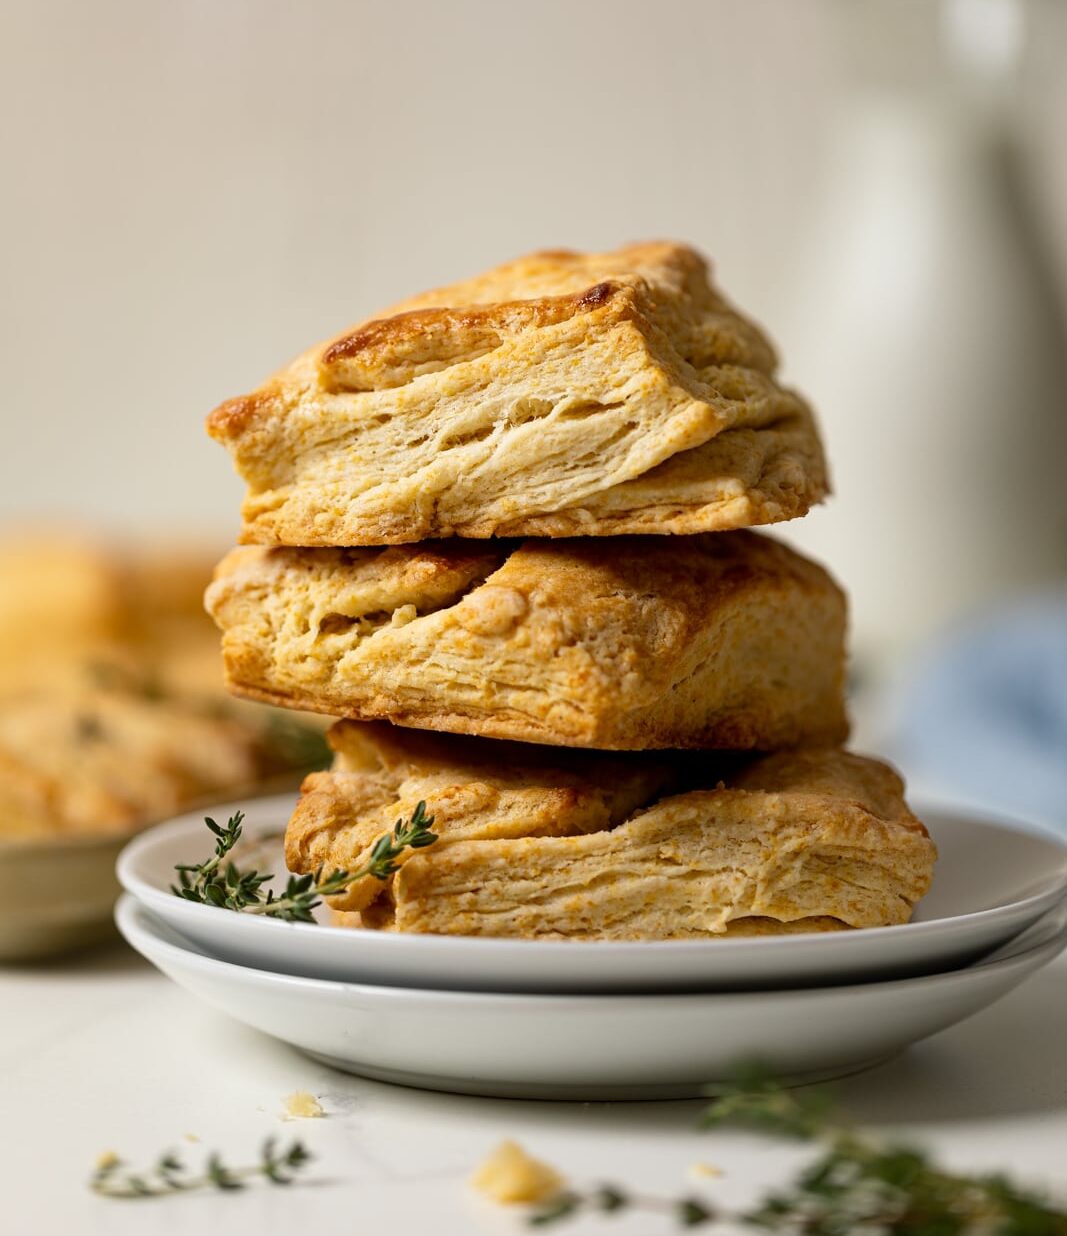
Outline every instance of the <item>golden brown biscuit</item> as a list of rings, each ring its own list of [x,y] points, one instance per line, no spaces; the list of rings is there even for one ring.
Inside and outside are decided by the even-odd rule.
[[[338,550],[245,548],[234,551],[220,564],[206,604],[224,633],[223,650],[229,684],[240,695],[288,706],[417,727],[551,744],[612,749],[703,747],[772,749],[804,743],[839,742],[848,731],[843,701],[846,617],[844,596],[824,570],[768,537],[741,531],[664,540],[656,537],[484,543],[456,541],[384,549]]]
[[[224,693],[217,635],[202,607],[202,592],[211,572],[210,557],[195,545],[130,546],[92,540],[77,528],[6,532],[0,538],[0,839],[120,834],[200,801],[258,790],[280,778],[289,785],[307,768],[321,766],[324,747],[320,733],[291,714],[238,703]]]
[[[297,721],[262,710],[258,717],[215,700],[162,692],[157,680],[137,677],[136,671],[115,661],[67,669],[66,678],[54,678],[31,689],[5,694],[0,711],[0,838],[99,836],[127,832],[202,802],[293,784],[301,772],[321,761],[321,737]]]
[[[340,722],[327,735],[336,753],[332,771],[306,777],[302,797],[286,833],[286,862],[291,871],[310,871],[322,866],[353,868],[365,861],[374,842],[400,818],[409,817],[420,800],[432,800],[436,834],[451,838],[496,838],[583,833],[614,827],[676,778],[671,757],[646,757],[639,761],[610,754],[565,750],[400,729],[384,723]],[[369,877],[336,903],[347,909],[364,909],[380,896],[383,886]]]
[[[702,256],[684,245],[652,242],[597,255],[556,251],[530,255],[463,282],[422,294],[297,359],[253,394],[224,403],[208,417],[209,433],[228,448],[247,487],[243,542],[307,546],[382,545],[450,536],[539,535],[558,536],[713,531],[773,522],[801,516],[827,493],[826,465],[810,411],[800,397],[776,384],[774,350],[758,328],[731,308],[711,284]]]
[[[213,716],[171,704],[165,711],[144,701],[96,699],[70,709],[71,700],[6,701],[0,728],[0,838],[98,836],[128,832],[201,803],[291,784],[301,767],[273,759],[264,732],[241,723],[238,719]]]
[[[8,530],[0,539],[0,681],[28,658],[41,653],[52,659],[70,647],[84,648],[114,637],[123,624],[123,605],[120,590],[120,569],[113,555],[70,528],[66,534]]]
[[[137,824],[175,812],[183,803],[231,786],[245,787],[255,783],[257,771],[254,744],[239,724],[170,707],[166,709],[143,698],[90,690],[7,699],[0,715],[0,831],[4,836],[102,834],[125,831]]]
[[[46,682],[80,681],[87,663],[127,665],[188,687],[191,678],[221,695],[222,676],[215,632],[202,607],[203,590],[210,580],[213,555],[202,546],[172,544],[139,547],[90,537],[74,527],[46,532],[9,530],[0,536],[0,694],[28,689]]]
[[[388,885],[368,878],[331,901],[336,911],[360,910],[363,925],[414,932],[584,939],[661,939],[889,925],[906,921],[930,883],[936,851],[923,826],[906,807],[901,779],[885,764],[831,748],[730,761],[715,753],[630,756],[620,773],[618,758],[595,753],[553,752],[474,739],[444,738],[343,721],[330,734],[338,755],[333,771],[310,776],[287,833],[287,865],[297,872],[359,865],[378,836],[424,799],[439,839],[432,847],[402,856],[398,873]]]
[[[321,718],[300,718],[238,703],[225,691],[217,628],[203,609],[203,597],[217,555],[194,541],[132,544],[92,537],[79,528],[56,528],[52,530],[0,531],[0,699],[50,696],[58,702],[93,687],[124,689],[136,695],[213,698],[230,713],[244,712],[253,730],[266,725],[295,732],[309,723],[322,729]]]

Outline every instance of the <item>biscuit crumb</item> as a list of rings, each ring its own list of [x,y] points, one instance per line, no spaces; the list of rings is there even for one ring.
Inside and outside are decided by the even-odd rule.
[[[492,636],[504,636],[514,628],[527,614],[529,607],[526,597],[515,588],[491,584],[484,584],[467,596],[455,615],[461,626],[477,635]]]
[[[532,1203],[546,1200],[561,1193],[565,1183],[564,1178],[548,1165],[532,1157],[515,1141],[506,1140],[496,1147],[477,1169],[471,1179],[471,1185],[486,1196],[502,1204]]]
[[[183,1136],[186,1141],[192,1143],[197,1143],[201,1140],[198,1134],[190,1132],[186,1132]]]
[[[317,1099],[308,1091],[296,1091],[289,1095],[283,1100],[284,1104],[283,1118],[288,1119],[318,1118],[325,1115],[325,1111]]]
[[[419,616],[417,608],[414,604],[409,603],[400,606],[394,610],[391,616],[390,624],[393,628],[405,626]]]
[[[102,1171],[110,1168],[116,1165],[120,1160],[116,1152],[112,1150],[102,1152],[98,1157],[95,1166],[98,1171]]]
[[[697,1162],[690,1165],[689,1172],[691,1176],[701,1178],[716,1178],[720,1177],[724,1174],[723,1169],[713,1164],[705,1162]]]

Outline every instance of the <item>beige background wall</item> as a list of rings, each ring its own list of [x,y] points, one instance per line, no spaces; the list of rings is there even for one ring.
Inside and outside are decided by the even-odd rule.
[[[0,43],[4,186],[0,207],[5,253],[0,349],[6,448],[0,454],[0,519],[69,516],[134,532],[205,530],[223,542],[232,537],[240,489],[223,452],[202,434],[202,417],[218,400],[246,390],[296,351],[397,297],[539,246],[605,247],[630,239],[675,235],[711,253],[727,291],[774,329],[797,302],[797,249],[823,185],[830,122],[842,104],[838,5],[817,0],[540,0],[535,4],[485,0],[270,3],[251,0],[7,0]],[[1046,219],[1062,219],[1056,204],[1062,110],[1062,13],[1037,0],[1033,21],[1052,32],[1040,41],[1042,73],[1026,82],[1027,132]],[[789,376],[806,385],[804,355],[786,354]]]
[[[542,3],[314,0],[310,3],[13,0],[0,46],[0,106],[6,118],[5,189],[0,206],[8,248],[3,331],[4,408],[16,445],[3,453],[0,511],[69,510],[112,522],[191,520],[232,530],[239,487],[223,454],[201,432],[201,419],[216,401],[242,391],[304,346],[400,296],[540,246],[608,246],[633,238],[679,235],[711,252],[735,296],[772,320],[795,221],[808,198],[827,69],[822,7],[772,0],[738,4],[677,0],[552,0]]]

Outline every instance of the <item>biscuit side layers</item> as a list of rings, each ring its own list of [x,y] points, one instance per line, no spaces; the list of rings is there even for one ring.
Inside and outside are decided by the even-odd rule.
[[[846,601],[825,570],[765,535],[739,531],[665,540],[655,537],[482,543],[455,541],[382,549],[337,550],[244,548],[231,552],[219,566],[205,601],[223,634],[224,661],[230,690],[250,698],[339,716],[527,742],[611,749],[674,748],[764,749],[841,742],[848,732],[844,701]]]
[[[603,752],[578,751],[399,728],[388,724],[342,721],[327,735],[336,755],[331,771],[311,774],[304,781],[301,798],[286,834],[286,863],[291,871],[311,871],[319,867],[355,869],[367,859],[375,841],[401,817],[409,816],[419,801],[433,802],[434,832],[449,839],[570,835],[613,828],[678,781],[678,757],[673,753],[643,755],[640,759]],[[386,886],[370,877],[349,889],[335,904],[351,909],[364,909],[382,896]]]
[[[424,800],[435,821],[436,845],[402,858],[400,869],[389,885],[367,879],[331,902],[338,911],[361,910],[363,924],[397,930],[449,934],[588,939],[691,938],[737,931],[821,930],[901,924],[929,887],[937,850],[904,801],[902,782],[888,765],[833,748],[730,760],[717,753],[630,756],[559,752],[342,721],[330,735],[338,755],[333,771],[310,776],[286,834],[287,864],[298,873],[325,866],[352,868],[365,858],[378,835]]]
[[[308,546],[382,545],[450,536],[537,535],[558,536],[717,531],[799,517],[827,494],[826,467],[815,424],[804,400],[776,384],[774,349],[756,326],[734,310],[710,284],[705,260],[687,246],[663,243],[631,246],[606,255],[554,252],[530,255],[471,280],[423,294],[303,355],[254,393],[222,404],[208,419],[209,433],[229,449],[248,490],[244,505],[243,542]]]

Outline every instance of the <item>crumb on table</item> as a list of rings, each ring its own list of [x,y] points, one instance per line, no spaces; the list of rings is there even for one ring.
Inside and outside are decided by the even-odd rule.
[[[524,1149],[512,1140],[504,1140],[478,1167],[471,1179],[472,1186],[493,1200],[505,1204],[530,1203],[543,1201],[558,1194],[565,1184],[563,1177],[548,1165],[528,1155]]]
[[[315,1096],[307,1091],[298,1090],[287,1096],[284,1100],[284,1118],[289,1119],[317,1118],[325,1115],[325,1110]]]

